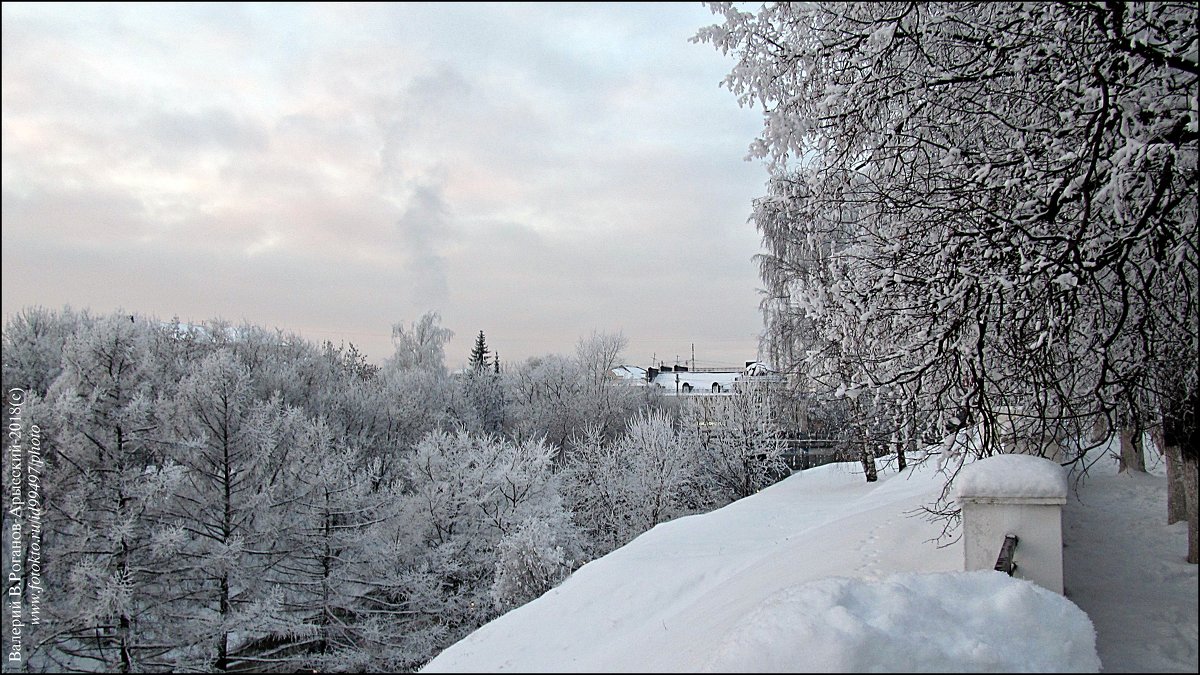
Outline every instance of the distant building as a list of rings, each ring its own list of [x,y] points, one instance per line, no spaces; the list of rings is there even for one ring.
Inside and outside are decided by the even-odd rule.
[[[744,368],[692,370],[685,366],[663,366],[644,368],[637,366],[623,365],[614,367],[611,371],[614,382],[632,386],[657,386],[667,395],[675,396],[720,395],[730,395],[749,383],[782,382],[782,378],[763,363],[756,361],[747,361]]]
[[[612,376],[618,383],[633,386],[648,386],[646,369],[637,366],[621,365],[611,369]]]
[[[629,365],[617,366],[610,370],[612,384],[622,386],[657,386],[665,396],[690,397],[703,408],[718,403],[713,397],[751,391],[768,399],[772,417],[779,430],[780,438],[784,445],[783,459],[791,469],[797,470],[837,461],[837,449],[831,439],[825,438],[821,429],[811,428],[806,408],[806,397],[787,390],[787,377],[760,361],[746,361],[743,368],[692,370],[685,366],[662,366],[645,368]]]

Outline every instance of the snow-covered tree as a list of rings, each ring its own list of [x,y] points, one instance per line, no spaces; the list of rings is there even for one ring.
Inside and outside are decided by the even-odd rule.
[[[86,312],[76,312],[67,307],[60,312],[38,306],[22,308],[5,323],[3,334],[3,390],[7,391],[15,386],[44,398],[50,386],[61,372],[63,349],[68,339],[83,327],[94,323],[95,319]]]
[[[453,332],[440,325],[441,318],[439,313],[431,311],[425,314],[406,328],[400,323],[392,325],[392,339],[396,350],[387,364],[388,367],[403,370],[415,369],[444,370],[445,366],[444,347],[453,336]]]
[[[584,409],[586,392],[583,373],[576,361],[557,355],[549,355],[544,357],[532,357],[504,374],[509,414],[509,435],[518,439],[539,437],[560,450],[567,446],[572,435],[584,426]]]
[[[712,6],[725,20],[696,36],[739,59],[725,83],[743,103],[763,106],[764,128],[751,153],[770,160],[775,172],[770,196],[755,208],[768,250],[762,264],[769,295],[790,324],[810,320],[817,340],[787,350],[824,378],[841,375],[847,392],[863,388],[904,394],[935,427],[977,426],[980,453],[1011,445],[1051,456],[1066,449],[1069,461],[1095,418],[1123,414],[1138,429],[1162,419],[1175,426],[1193,472],[1197,381],[1197,114],[1196,5],[1187,3],[817,3],[768,5],[751,14],[724,3]]]
[[[515,367],[508,368],[503,374],[507,415],[506,431],[516,439],[539,435],[561,451],[560,460],[571,452],[574,438],[582,438],[581,430],[597,429],[609,440],[615,439],[625,430],[627,421],[644,409],[655,407],[657,402],[649,388],[622,387],[611,373],[628,341],[623,335],[595,331],[577,341],[574,358],[557,355],[534,357]]]
[[[266,402],[254,398],[251,371],[239,364],[230,349],[220,349],[194,365],[173,399],[159,408],[167,456],[184,471],[181,483],[159,518],[160,555],[169,562],[179,598],[167,620],[176,625],[178,667],[229,669],[238,651],[252,639],[288,624],[281,591],[267,584],[266,572],[279,562],[278,539],[289,522],[278,492],[290,462],[313,461],[298,454],[296,438],[304,418],[298,409],[284,407],[277,396]]]
[[[366,406],[378,405],[376,409],[364,408],[359,416],[362,420],[378,427],[377,436],[382,440],[372,445],[364,446],[368,453],[382,455],[385,462],[385,473],[389,475],[398,469],[399,455],[408,451],[430,431],[435,429],[448,430],[456,426],[456,409],[461,407],[455,388],[449,376],[443,371],[420,368],[404,370],[385,368],[375,382],[361,391],[361,405]]]
[[[423,601],[445,629],[443,647],[494,616],[496,597],[492,594],[497,573],[508,575],[501,585],[502,606],[516,598],[509,583],[517,583],[513,575],[531,574],[529,566],[522,572],[519,552],[533,543],[547,546],[536,566],[544,570],[554,558],[554,546],[563,548],[565,561],[580,560],[578,535],[564,507],[551,463],[553,449],[539,439],[513,443],[493,436],[435,430],[426,435],[405,460],[400,520],[413,543],[407,565],[432,584],[433,592],[422,595]],[[506,540],[507,558],[500,558],[501,542]],[[538,538],[527,539],[538,528]]]
[[[573,452],[566,457],[561,474],[564,494],[568,507],[584,534],[589,557],[598,557],[622,545],[638,534],[630,524],[631,491],[628,485],[630,468],[616,443],[606,438],[598,429],[583,429],[572,442]]]
[[[616,441],[611,440],[598,428],[584,429],[573,443],[573,451],[567,458],[562,473],[568,503],[578,523],[588,537],[591,555],[598,556],[618,547],[657,524],[697,510],[701,500],[697,496],[699,471],[694,446],[681,435],[665,411],[642,411],[628,422],[627,430]]]
[[[618,365],[621,354],[628,345],[628,340],[621,332],[613,333],[594,331],[587,336],[580,338],[576,345],[576,360],[583,374],[583,383],[585,391],[583,414],[583,424],[600,428],[607,436],[614,437],[624,429],[627,421],[638,413],[642,403],[639,390],[630,387],[616,386],[612,369]]]
[[[740,391],[730,396],[703,397],[693,401],[682,411],[681,429],[695,447],[697,468],[718,504],[728,503],[755,493],[787,475],[788,469],[783,459],[784,446],[765,389]]]
[[[626,432],[617,443],[622,455],[629,460],[629,484],[632,491],[631,502],[633,506],[634,527],[641,531],[688,512],[687,497],[694,490],[698,466],[693,448],[683,441],[669,416],[663,411],[643,412],[630,421]]]
[[[484,434],[500,434],[505,427],[506,407],[504,387],[500,375],[497,360],[492,368],[492,362],[489,358],[491,351],[487,345],[484,333],[481,329],[478,335],[469,358],[467,371],[455,378],[456,391],[460,399],[456,414],[458,421],[471,431]]]
[[[463,404],[458,412],[459,421],[469,429],[478,433],[499,435],[504,430],[507,411],[504,386],[500,375],[485,368],[473,369],[456,379],[457,388],[461,394]]]
[[[573,562],[560,542],[551,526],[539,518],[532,518],[521,523],[515,531],[511,532],[500,541],[497,548],[497,570],[490,594],[498,610],[504,611],[521,605],[540,596],[563,580],[571,571]]]
[[[101,670],[131,672],[148,667],[164,652],[162,628],[147,618],[157,614],[169,591],[162,583],[153,553],[152,519],[161,511],[164,495],[178,479],[175,468],[164,462],[153,441],[158,431],[153,408],[155,394],[147,374],[152,357],[146,350],[146,324],[132,321],[128,314],[113,314],[79,326],[63,345],[61,372],[50,387],[46,401],[31,414],[45,431],[46,475],[54,478],[43,482],[43,498],[50,510],[41,519],[45,525],[44,548],[49,565],[47,606],[56,631],[43,652],[49,663],[82,664]]]
[[[381,369],[366,362],[364,356],[353,347],[335,349],[327,343],[324,357],[327,367],[323,384],[314,391],[312,399],[306,402],[304,408],[309,416],[323,420],[340,446],[357,449],[365,454],[363,458],[364,463],[388,453],[398,445],[400,424],[393,408],[397,401],[384,396],[384,392],[402,390],[402,386],[397,386],[397,374],[394,370],[384,373]],[[415,440],[421,434],[415,433],[411,436]]]
[[[286,657],[291,663],[325,672],[344,671],[400,672],[414,669],[429,657],[431,619],[412,598],[412,582],[404,573],[404,559],[393,543],[397,531],[405,526],[397,521],[401,496],[383,476],[381,458],[366,459],[360,450],[343,444],[331,427],[320,420],[308,419],[293,436],[293,460],[284,468],[283,487],[275,492],[273,507],[288,512],[277,535],[273,552],[277,561],[265,573],[268,582],[282,590],[286,620],[258,642],[252,660],[265,664]]]

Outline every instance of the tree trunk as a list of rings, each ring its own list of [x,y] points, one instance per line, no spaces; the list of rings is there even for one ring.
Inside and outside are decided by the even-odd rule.
[[[1197,485],[1200,474],[1200,458],[1194,453],[1183,455],[1182,470],[1188,525],[1188,549],[1187,562],[1194,564],[1200,563],[1200,552],[1198,548],[1197,519],[1198,521]]]
[[[1120,444],[1121,448],[1119,472],[1132,471],[1146,472],[1141,429],[1122,428],[1120,432]]]
[[[229,633],[227,629],[228,625],[231,606],[229,601],[230,591],[228,580],[228,573],[222,573],[220,580],[220,607],[221,626],[217,638],[217,658],[215,666],[218,671],[226,671],[229,666]]]
[[[874,454],[868,443],[863,443],[861,453],[861,460],[866,476],[866,482],[876,482],[878,478]]]
[[[910,405],[910,409],[905,428],[906,429],[904,445],[902,452],[906,451],[916,456],[920,435],[917,429],[914,406]]]
[[[1163,441],[1165,446],[1178,448],[1181,459],[1180,466],[1182,475],[1183,491],[1185,498],[1185,516],[1188,522],[1188,548],[1187,561],[1192,564],[1200,563],[1200,552],[1198,552],[1197,523],[1198,518],[1197,485],[1200,469],[1200,435],[1197,422],[1200,418],[1200,391],[1193,389],[1184,396],[1180,396],[1170,407],[1164,408],[1163,423]]]
[[[1168,526],[1187,519],[1188,505],[1184,482],[1184,472],[1186,468],[1184,464],[1180,448],[1173,446],[1164,446],[1164,452],[1167,474],[1168,492],[1167,497],[1168,519]]]
[[[1107,418],[1099,416],[1094,420],[1090,438],[1091,443],[1099,443],[1107,438],[1109,434],[1109,430]]]

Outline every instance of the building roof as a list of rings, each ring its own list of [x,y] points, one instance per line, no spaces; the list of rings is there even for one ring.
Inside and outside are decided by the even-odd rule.
[[[735,382],[743,375],[739,372],[676,371],[658,373],[650,383],[663,388],[668,394],[682,393],[689,390],[701,393],[725,393],[731,391]]]

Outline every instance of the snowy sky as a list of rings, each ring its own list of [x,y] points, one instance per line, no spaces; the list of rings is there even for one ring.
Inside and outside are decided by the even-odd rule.
[[[752,199],[766,190],[763,165],[743,159],[762,119],[718,86],[733,60],[687,38],[717,18],[699,4],[83,5],[3,3],[3,310],[5,317],[27,305],[133,311],[191,321],[218,317],[297,331],[313,340],[353,341],[377,361],[391,353],[390,326],[435,308],[456,335],[447,352],[448,366],[464,363],[479,329],[505,360],[572,351],[575,341],[592,330],[621,331],[631,340],[627,361],[689,359],[694,342],[697,362],[737,364],[755,357],[759,329],[758,233],[747,221]]]

